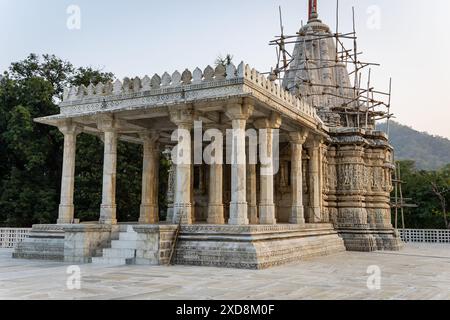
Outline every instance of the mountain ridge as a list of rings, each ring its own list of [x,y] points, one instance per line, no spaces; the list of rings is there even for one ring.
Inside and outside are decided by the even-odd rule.
[[[396,160],[415,160],[417,169],[424,170],[437,170],[450,163],[450,140],[444,137],[432,135],[426,132],[420,132],[408,126],[392,121],[390,123],[390,135],[389,133],[390,142],[394,148]],[[386,122],[377,124],[377,130],[386,132]]]

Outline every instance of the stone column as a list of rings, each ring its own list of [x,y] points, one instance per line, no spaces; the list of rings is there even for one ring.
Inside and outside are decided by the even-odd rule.
[[[139,223],[142,224],[155,224],[159,222],[159,209],[158,202],[159,180],[159,149],[158,144],[159,134],[155,132],[145,132],[140,134],[140,136],[143,141],[143,160],[142,183],[142,193]]]
[[[104,153],[103,174],[102,197],[102,201],[100,213],[100,223],[105,224],[117,224],[116,213],[116,180],[117,158],[117,143],[118,135],[114,118],[111,116],[106,116],[98,119],[98,127],[104,134]]]
[[[261,161],[260,170],[260,192],[259,215],[260,224],[276,224],[274,194],[274,184],[275,170],[274,165],[273,142],[274,129],[278,129],[281,125],[281,116],[273,112],[270,119],[259,119],[254,122],[255,127],[260,130],[260,140],[261,138],[261,130],[265,131],[266,141],[259,141],[260,149],[260,158],[262,150],[267,154],[263,155],[266,159],[260,159],[265,160],[266,164]]]
[[[174,164],[172,163],[172,159],[170,159],[171,165],[170,163],[170,168],[168,174],[168,182],[167,201],[168,205],[167,212],[166,222],[173,223],[174,198],[175,191],[176,175],[176,168]]]
[[[320,188],[319,165],[319,152],[320,142],[318,139],[314,139],[308,144],[310,158],[309,163],[309,194],[310,198],[309,219],[309,223],[317,223],[322,221],[321,206],[320,201],[321,197],[320,192],[321,192]]]
[[[59,127],[59,129],[64,136],[64,148],[61,187],[61,194],[57,224],[69,224],[73,223],[74,217],[74,205],[73,201],[74,195],[75,166],[76,146],[76,139],[79,132],[77,127],[70,121]]]
[[[305,222],[303,200],[303,174],[302,161],[303,145],[305,142],[308,134],[302,131],[300,132],[293,132],[289,134],[292,148],[291,155],[291,176],[292,198],[292,206],[291,213],[289,221],[292,224],[296,224],[303,225]]]
[[[227,115],[232,121],[232,128],[233,132],[232,137],[231,168],[231,197],[229,225],[249,225],[248,212],[248,206],[246,198],[246,158],[245,141],[246,137],[245,133],[246,127],[246,123],[253,110],[253,106],[247,101],[242,102],[238,101],[232,101],[227,107]]]
[[[224,217],[223,194],[223,168],[222,164],[211,164],[209,170],[209,192],[208,215],[207,222],[210,224],[225,224]]]
[[[259,222],[257,204],[257,187],[256,168],[256,164],[247,164],[247,192],[248,208],[248,212],[250,224],[258,224]]]
[[[191,107],[185,106],[177,107],[169,108],[171,121],[177,125],[178,129],[178,135],[174,135],[172,139],[177,140],[178,144],[174,149],[172,159],[176,166],[174,206],[173,217],[173,223],[177,224],[181,221],[182,224],[192,224],[193,219],[192,214],[192,206],[191,197],[192,187],[191,183],[192,167],[191,132],[193,124],[193,111]]]

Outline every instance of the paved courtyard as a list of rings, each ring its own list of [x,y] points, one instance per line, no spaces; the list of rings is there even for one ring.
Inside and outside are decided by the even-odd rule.
[[[384,252],[368,253],[347,252],[340,254],[317,258],[290,265],[259,271],[177,266],[169,267],[129,266],[107,266],[81,265],[81,290],[69,290],[66,285],[68,264],[40,261],[16,260],[11,258],[11,250],[0,250],[0,299],[194,299],[198,300],[217,299],[385,299],[443,299],[450,300],[450,245],[410,244],[402,251],[397,253]],[[381,290],[371,290],[367,288],[368,266],[378,266],[381,271]]]

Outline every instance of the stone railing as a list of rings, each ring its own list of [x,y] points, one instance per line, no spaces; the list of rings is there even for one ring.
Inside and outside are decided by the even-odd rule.
[[[317,119],[316,109],[294,95],[247,64],[241,62],[237,67],[232,63],[226,66],[219,65],[215,69],[208,65],[204,70],[197,67],[193,72],[187,69],[181,73],[175,70],[171,75],[166,72],[161,76],[156,74],[151,77],[147,76],[142,78],[137,77],[133,79],[126,78],[122,81],[118,80],[114,82],[100,83],[93,85],[67,88],[64,90],[63,101],[60,106],[62,107],[72,105],[87,103],[97,100],[109,99],[125,99],[134,95],[154,95],[169,94],[181,90],[185,91],[194,90],[217,86],[225,86],[231,83],[243,83],[250,84],[258,90],[270,95],[285,106],[297,112],[308,116],[312,118]]]
[[[399,229],[400,234],[403,241],[409,243],[407,242],[430,243],[450,243],[450,230],[420,229]]]
[[[31,228],[0,228],[0,248],[13,248],[19,243],[23,241],[29,234],[31,230]]]

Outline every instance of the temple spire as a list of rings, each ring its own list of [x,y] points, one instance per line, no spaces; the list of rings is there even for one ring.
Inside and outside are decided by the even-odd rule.
[[[310,20],[317,19],[318,17],[318,13],[317,0],[307,0],[309,1],[308,14],[308,19]]]

